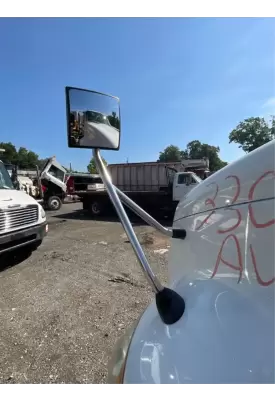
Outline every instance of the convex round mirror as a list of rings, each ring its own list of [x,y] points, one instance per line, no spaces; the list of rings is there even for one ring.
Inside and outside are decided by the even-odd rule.
[[[95,148],[100,149],[119,150],[120,140],[120,114],[119,99],[115,97],[97,92],[71,87],[66,87],[67,126],[68,134],[68,146],[76,148]]]

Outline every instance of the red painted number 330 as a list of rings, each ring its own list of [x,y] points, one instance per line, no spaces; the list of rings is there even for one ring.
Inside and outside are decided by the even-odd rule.
[[[239,209],[229,207],[231,211],[236,213],[237,220],[233,225],[224,229],[218,229],[217,234],[227,234],[227,235],[222,242],[211,278],[215,276],[221,263],[236,271],[239,271],[239,277],[238,282],[241,281],[243,274],[243,263],[240,244],[238,238],[233,232],[238,228],[242,221],[241,213]],[[252,185],[248,194],[248,199],[250,203],[248,206],[248,210],[251,223],[257,229],[261,229],[269,227],[275,223],[275,218],[268,221],[261,222],[255,218],[253,207],[254,197],[255,190],[261,181],[268,176],[275,178],[275,170],[267,171],[258,178]],[[275,282],[275,277],[269,280],[263,280],[259,272],[255,252],[251,244],[249,246],[249,250],[253,267],[257,281],[262,286],[269,286]],[[233,240],[236,249],[237,257],[237,265],[233,265],[230,261],[224,259],[223,252],[224,246],[230,239]],[[219,187],[214,181],[209,185],[214,185],[216,190],[215,190],[213,198],[207,198],[204,205],[211,205],[213,209],[205,219],[197,226],[196,230],[198,230],[205,224],[206,224],[211,217],[215,212],[216,205],[215,201],[218,195]],[[233,199],[231,205],[235,205],[238,200],[241,189],[241,185],[239,177],[235,175],[228,175],[225,179],[234,181],[236,186],[236,191]]]

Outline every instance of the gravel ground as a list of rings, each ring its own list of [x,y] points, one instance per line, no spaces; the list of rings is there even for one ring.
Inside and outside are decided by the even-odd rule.
[[[0,325],[0,383],[106,383],[107,365],[114,343],[141,313],[153,298],[152,293],[134,255],[133,251],[119,222],[115,221],[96,221],[88,218],[80,209],[81,204],[65,204],[58,213],[48,213],[49,233],[40,248],[26,260],[12,267],[0,270]],[[151,228],[140,223],[135,223],[135,230],[139,237],[153,269],[163,282],[167,281],[166,271],[167,253],[163,254],[154,251],[169,247],[169,239],[162,236]]]

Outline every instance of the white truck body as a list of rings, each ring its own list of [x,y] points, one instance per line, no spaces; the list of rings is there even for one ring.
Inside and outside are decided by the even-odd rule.
[[[202,181],[197,175],[191,172],[179,172],[173,174],[172,189],[172,200],[177,202],[198,184]],[[120,184],[118,179],[111,174],[112,182],[115,186],[122,190],[126,192],[146,192],[151,193],[158,192],[167,187],[167,180],[162,181],[158,180],[158,184],[154,185],[149,183],[150,176],[145,175],[145,179],[143,184],[134,185],[129,183]],[[90,191],[102,191],[106,189],[103,183],[97,183],[95,184],[89,184],[86,188]],[[112,168],[111,170],[113,173],[114,171]]]
[[[30,248],[34,249],[40,245],[44,237],[48,231],[48,226],[46,222],[46,215],[41,205],[32,197],[21,191],[14,189],[9,175],[3,163],[0,160],[0,257],[5,253],[22,248]]]
[[[168,187],[168,185],[172,183],[174,174],[178,172],[184,172],[187,167],[198,166],[208,169],[208,160],[185,160],[182,162],[151,162],[133,163],[111,164],[107,167],[112,179],[112,183],[121,190],[127,192],[133,191],[136,192],[140,191],[141,192],[157,192]],[[197,180],[201,182],[201,179]]]
[[[163,190],[167,190],[171,185],[172,189],[172,200],[178,202],[183,197],[196,185],[202,181],[194,172],[184,172],[186,167],[189,167],[193,165],[208,167],[208,160],[185,160],[185,162],[178,162],[174,163],[170,162],[159,162],[129,163],[123,164],[111,164],[108,166],[108,170],[112,179],[112,183],[121,190],[125,192],[158,192]]]
[[[179,321],[172,325],[166,325],[161,321],[154,302],[147,308],[136,326],[127,351],[121,378],[124,383],[275,383],[274,355],[275,351],[275,273],[274,269],[275,261],[275,200],[275,141],[263,146],[219,171],[197,186],[179,203],[174,218],[173,229],[186,229],[186,236],[184,240],[172,239],[169,254],[169,286],[182,296],[186,304],[185,312]]]
[[[138,204],[149,211],[152,207],[156,210],[163,210],[166,212],[174,213],[177,203],[191,190],[202,181],[194,172],[184,172],[185,167],[180,163],[172,163],[146,162],[145,163],[113,164],[108,165],[108,170],[110,174],[113,185],[133,199]],[[79,193],[83,203],[83,207],[92,211],[93,214],[98,215],[104,208],[108,209],[109,197],[105,189],[103,184],[92,184],[87,187],[87,193]]]

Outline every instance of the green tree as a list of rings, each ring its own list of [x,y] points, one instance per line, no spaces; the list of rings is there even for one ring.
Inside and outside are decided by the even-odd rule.
[[[236,128],[231,131],[229,135],[229,143],[233,142],[239,144],[239,148],[242,148],[244,152],[248,153],[256,149],[266,143],[274,139],[275,135],[275,117],[271,115],[271,119],[268,123],[264,118],[256,117],[251,117],[239,123]]]
[[[28,161],[28,168],[32,169],[37,167],[35,166],[37,166],[39,161],[39,157],[36,153],[32,151],[28,151],[27,159]]]
[[[201,141],[196,140],[189,142],[187,145],[187,150],[188,158],[193,159],[197,159],[208,158],[209,160],[209,167],[210,171],[216,171],[222,168],[227,165],[227,162],[222,161],[219,156],[220,149],[218,146],[214,146],[204,143],[199,142]]]
[[[273,140],[275,137],[275,116],[271,116],[271,133]]]
[[[18,151],[17,151],[15,146],[11,143],[10,142],[6,143],[1,142],[3,143],[0,143],[0,147],[1,149],[5,149],[5,153],[1,153],[1,157],[2,161],[6,163],[10,163],[18,166],[19,168],[24,169],[34,169],[39,162],[39,156],[35,153],[32,151],[30,151],[23,147],[20,147]]]
[[[199,140],[195,140],[188,143],[185,150],[181,150],[178,146],[171,145],[165,148],[160,154],[158,161],[165,162],[178,162],[184,159],[198,159],[209,158],[209,167],[210,171],[216,171],[224,167],[227,163],[221,160],[219,156],[220,151],[219,147],[203,143],[202,144]]]
[[[7,163],[16,164],[17,162],[18,157],[16,147],[10,142],[6,143],[2,142],[0,144],[0,148],[5,150],[5,152],[1,153],[1,160],[5,163]]]
[[[194,140],[190,142],[186,145],[187,158],[195,159],[199,159],[202,158],[202,143],[198,140]]]
[[[29,167],[28,162],[28,150],[26,148],[22,147],[20,147],[17,154],[18,158],[17,159],[17,164],[20,169],[27,169]]]
[[[160,152],[158,161],[161,162],[176,162],[180,161],[187,156],[186,152],[181,150],[180,149],[178,146],[170,145],[163,150],[163,152]]]
[[[39,170],[42,170],[46,163],[48,159],[47,158],[45,159],[39,159],[37,163]]]
[[[112,112],[112,115],[108,115],[108,119],[111,125],[119,130],[120,130],[120,122],[119,118],[116,114],[116,112]]]
[[[96,167],[95,161],[93,157],[92,157],[90,162],[87,167],[88,172],[91,174],[96,174],[98,173]],[[105,159],[101,156],[103,162],[106,167],[107,165],[107,163]]]
[[[23,147],[20,147],[17,153],[17,164],[19,168],[24,169],[34,169],[38,163],[39,157],[37,154],[32,151],[30,151]]]

